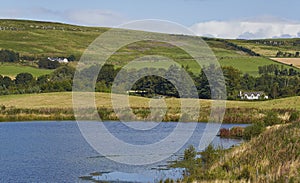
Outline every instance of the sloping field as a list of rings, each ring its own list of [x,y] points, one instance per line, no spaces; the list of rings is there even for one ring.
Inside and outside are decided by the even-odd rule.
[[[16,75],[20,73],[31,73],[34,77],[38,77],[42,75],[49,74],[52,72],[53,72],[53,70],[41,69],[37,69],[39,68],[29,66],[25,66],[18,64],[13,64],[3,63],[5,64],[0,64],[0,75],[4,76],[8,76],[12,78],[15,78]]]
[[[56,93],[30,94],[14,95],[10,95],[0,96],[0,105],[4,105],[8,107],[12,107],[32,109],[45,108],[73,108],[72,99],[72,92],[58,92]],[[246,108],[269,109],[296,109],[300,111],[300,96],[295,96],[297,97],[292,97],[272,100],[264,101],[226,101],[226,108]],[[96,103],[98,107],[112,108],[111,97],[111,93],[95,93],[96,99]],[[129,99],[131,107],[141,108],[145,108],[149,107],[150,99],[141,97],[134,96],[130,96]],[[180,99],[176,98],[166,98],[165,101],[168,107],[173,108],[180,108]],[[200,105],[204,108],[210,106],[212,100],[198,99],[194,99],[199,101]]]
[[[289,65],[292,65],[298,68],[300,68],[300,58],[271,58],[271,59],[276,61],[282,63]]]

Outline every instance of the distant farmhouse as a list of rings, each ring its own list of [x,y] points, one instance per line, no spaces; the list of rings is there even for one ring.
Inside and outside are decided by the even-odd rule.
[[[68,63],[69,62],[67,58],[61,58],[55,57],[57,58],[48,57],[48,60],[53,61],[58,61],[60,63]]]
[[[264,92],[244,92],[240,91],[239,96],[242,100],[257,100],[264,99],[268,99],[270,98],[266,95],[265,94]]]

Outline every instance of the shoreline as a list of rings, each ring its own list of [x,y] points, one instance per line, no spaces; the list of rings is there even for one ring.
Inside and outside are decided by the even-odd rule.
[[[79,121],[75,120],[30,120],[25,120],[23,121],[0,121],[0,125],[2,123],[69,123],[76,123]],[[112,123],[123,123],[122,121],[112,120],[96,121],[92,121],[84,120],[80,122],[95,122]],[[155,123],[201,123],[205,124],[209,122],[184,122],[166,121],[162,121],[160,122],[154,122]],[[247,123],[229,123],[223,122],[219,124],[222,125],[251,125]],[[149,122],[154,123],[152,122],[154,121],[129,121],[124,123],[147,123]],[[235,139],[233,138],[227,138],[230,139]],[[216,136],[220,137],[219,135]],[[239,140],[238,138],[237,140]]]
[[[71,121],[76,120],[73,108],[58,108],[54,107],[34,109],[26,108],[22,108],[8,107],[4,109],[0,109],[0,122],[11,122],[34,121]],[[226,111],[222,121],[222,123],[231,124],[251,124],[260,121],[267,113],[271,111],[276,113],[283,121],[287,121],[292,113],[297,110],[289,109],[261,109],[251,108],[247,109],[241,108],[226,108]],[[164,116],[160,116],[162,122],[176,122],[180,121],[185,122],[204,122],[202,123],[214,122],[210,116],[210,108],[203,108],[199,112],[198,118],[184,118],[183,114],[180,113],[180,108],[169,108],[166,112]],[[151,117],[151,109],[142,107],[133,107],[132,110],[134,115],[127,113],[122,114],[123,119],[126,119],[126,121],[155,121],[155,119]],[[102,121],[118,121],[119,118],[112,108],[101,107],[96,109]],[[97,119],[97,117],[93,112],[93,110],[89,110],[77,119],[83,119],[87,121]]]

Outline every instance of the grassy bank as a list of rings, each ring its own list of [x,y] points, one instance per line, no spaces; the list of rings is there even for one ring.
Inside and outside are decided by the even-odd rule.
[[[300,182],[300,122],[288,123],[290,124],[272,126],[257,137],[241,145],[228,150],[215,149],[210,145],[205,151],[201,152],[202,158],[192,159],[187,158],[190,153],[193,157],[196,154],[187,152],[196,152],[192,149],[185,152],[185,160],[178,164],[188,168],[190,174],[185,178],[186,182],[275,182]]]
[[[1,108],[0,113],[0,121],[13,121],[36,120],[70,120],[74,119],[72,99],[72,92],[60,92],[58,93],[28,94],[18,95],[12,95],[0,96],[0,104]],[[293,97],[289,98],[279,99],[275,100],[250,102],[246,101],[226,101],[226,112],[224,118],[224,122],[229,123],[252,123],[258,121],[263,117],[271,110],[276,112],[283,121],[288,119],[291,113],[296,110],[300,111],[300,97]],[[111,94],[107,93],[96,93],[96,98],[95,102],[98,109],[98,112],[103,120],[114,120],[118,119],[112,108],[111,98]],[[130,116],[132,120],[138,120],[149,119],[149,115],[151,111],[149,107],[149,103],[151,99],[141,97],[131,96],[129,97],[130,105],[137,117]],[[167,108],[167,112],[163,119],[165,121],[175,121],[179,120],[181,116],[180,109],[180,99],[174,98],[166,98],[165,101]],[[196,101],[200,103],[200,114],[199,118],[189,119],[192,121],[208,121],[211,107],[211,100],[204,100],[200,99]]]

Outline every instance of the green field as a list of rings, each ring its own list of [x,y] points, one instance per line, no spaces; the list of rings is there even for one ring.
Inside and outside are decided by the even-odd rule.
[[[269,59],[262,57],[239,57],[235,58],[226,58],[222,59],[219,61],[222,66],[231,66],[240,70],[244,73],[247,73],[251,75],[256,76],[259,74],[258,71],[258,67],[261,66],[273,64],[279,65],[283,65],[279,63],[272,61]],[[284,67],[290,68],[290,66],[286,66],[286,64]]]
[[[0,75],[4,76],[8,76],[12,78],[14,78],[17,74],[22,73],[31,73],[34,77],[38,77],[42,75],[48,74],[52,72],[53,72],[53,70],[41,69],[39,69],[33,66],[26,66],[19,64],[15,64],[3,63],[5,64],[0,64]]]
[[[255,40],[230,40],[230,42],[232,42],[236,44],[250,49],[264,56],[269,57],[275,57],[277,52],[279,51],[293,53],[300,50],[300,39],[298,38],[292,38],[290,39],[275,39]]]
[[[48,57],[67,57],[72,54],[75,55],[78,60],[91,42],[96,38],[109,29],[107,28],[84,27],[57,23],[17,20],[0,20],[0,27],[5,27],[5,30],[0,30],[0,49],[9,49],[20,53],[21,56],[31,56],[35,58]],[[187,53],[172,45],[164,43],[149,41],[151,42],[143,41],[134,43],[133,43],[119,50],[109,58],[108,63],[114,64],[117,67],[121,67],[133,60],[146,55],[159,55],[167,57],[179,63],[180,65],[189,66],[190,70],[195,73],[199,73],[200,68],[197,64]],[[277,63],[264,57],[253,57],[248,55],[244,52],[236,50],[230,47],[223,42],[217,39],[205,39],[206,42],[211,49],[222,66],[232,66],[240,70],[244,73],[248,73],[252,75],[257,75],[258,66]],[[238,40],[229,40],[235,43],[243,46],[252,48],[253,42]],[[185,38],[193,40],[202,39],[199,37],[192,37],[184,36]],[[7,75],[14,75],[17,73],[4,73]],[[145,67],[142,62],[139,67]],[[276,50],[276,47],[272,47],[272,50]],[[285,49],[291,49],[289,46]],[[255,48],[254,51],[257,51],[256,46]],[[163,66],[169,66],[168,64]]]

